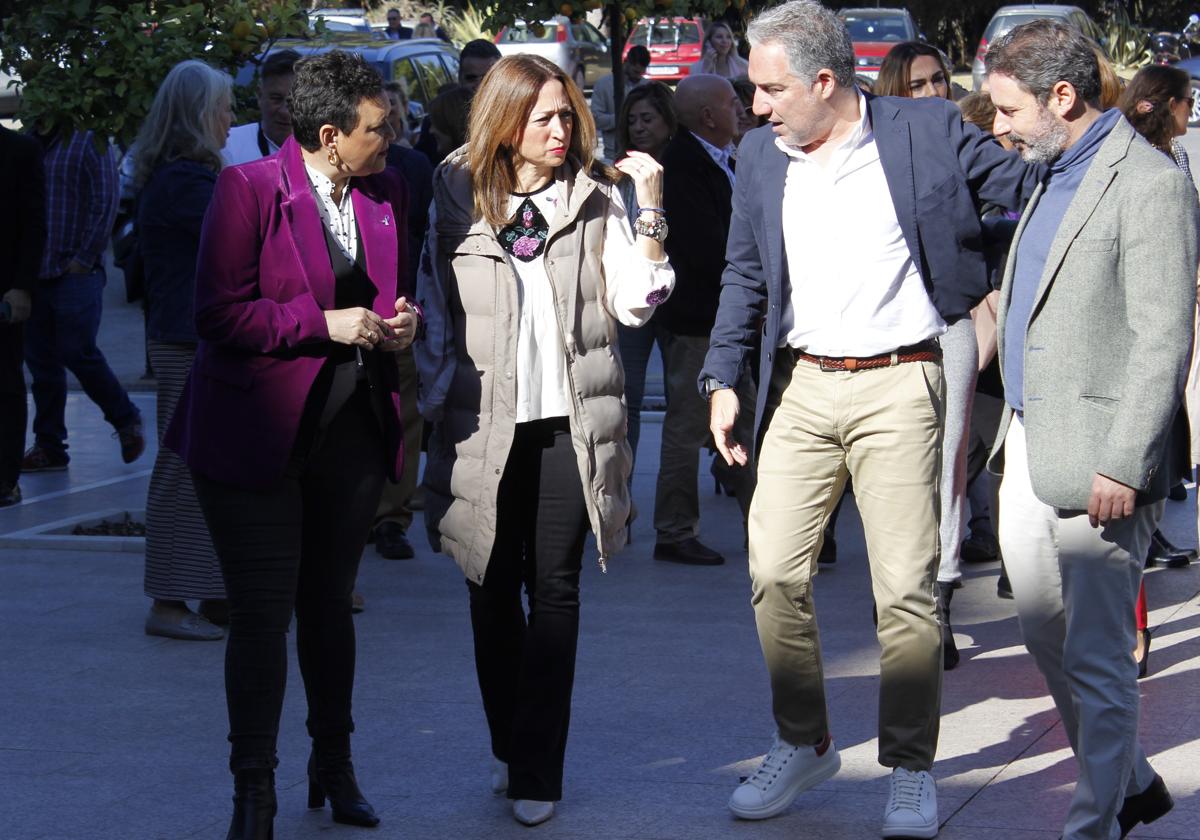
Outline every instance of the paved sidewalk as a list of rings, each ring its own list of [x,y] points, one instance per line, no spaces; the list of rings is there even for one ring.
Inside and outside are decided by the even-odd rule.
[[[704,537],[730,558],[723,568],[689,568],[652,561],[651,513],[660,425],[652,419],[645,426],[634,491],[641,511],[632,546],[600,574],[590,550],[585,564],[583,622],[564,800],[554,821],[531,831],[513,823],[505,800],[489,795],[487,734],[474,677],[465,586],[449,560],[430,553],[416,521],[417,559],[385,562],[368,549],[359,585],[369,605],[360,617],[355,749],[360,780],[385,821],[370,837],[409,838],[609,838],[875,838],[886,795],[886,775],[876,761],[877,656],[860,524],[849,506],[839,525],[840,561],[817,582],[834,733],[845,762],[839,777],[806,794],[785,815],[759,824],[735,821],[724,806],[730,792],[769,744],[772,727],[766,678],[755,636],[737,506],[703,481]],[[223,838],[230,810],[221,644],[186,643],[143,636],[142,557],[132,553],[0,548],[0,674],[5,723],[0,729],[0,776],[5,794],[0,836],[12,838]],[[996,567],[969,567],[967,585],[955,596],[955,623],[965,662],[946,678],[938,777],[943,839],[1056,838],[1076,771],[1045,689],[1020,644],[1011,603],[994,598]],[[1200,567],[1148,574],[1155,637],[1151,677],[1142,683],[1144,744],[1177,798],[1176,811],[1134,837],[1188,838],[1198,836],[1200,771],[1194,759],[1200,731]],[[27,504],[0,512],[0,535],[89,510],[142,507],[154,448],[133,465],[123,465],[95,406],[73,393],[69,408],[73,461],[69,472],[24,476]],[[307,754],[301,684],[293,660],[280,743],[278,838],[368,837],[305,808],[304,764]],[[1169,504],[1167,533],[1180,543],[1194,544],[1194,506]],[[149,420],[154,397],[137,395]]]

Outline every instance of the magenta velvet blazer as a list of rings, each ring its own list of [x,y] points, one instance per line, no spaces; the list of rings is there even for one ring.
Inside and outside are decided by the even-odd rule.
[[[309,183],[298,143],[290,137],[276,155],[222,170],[203,224],[196,273],[195,318],[199,344],[189,379],[164,438],[164,445],[177,452],[193,471],[216,481],[264,491],[278,485],[290,458],[307,396],[332,346],[322,312],[334,308],[335,282],[318,207]],[[385,317],[395,316],[395,300],[402,294],[411,298],[411,279],[407,277],[407,191],[403,180],[389,169],[380,174],[353,180],[352,198],[366,270],[376,290],[373,310]],[[389,472],[394,479],[400,473],[404,456],[396,366],[384,363],[383,403],[393,410],[383,412]]]

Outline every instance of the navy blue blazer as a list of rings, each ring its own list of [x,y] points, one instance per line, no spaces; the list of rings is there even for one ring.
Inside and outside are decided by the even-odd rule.
[[[937,309],[949,323],[963,317],[990,291],[979,214],[983,201],[1014,210],[1021,210],[1042,177],[1043,167],[1025,164],[1016,153],[1005,152],[991,136],[964,122],[954,103],[934,98],[915,99],[866,96],[867,109],[898,220],[911,255]],[[737,179],[718,314],[699,382],[711,377],[735,386],[747,372],[748,357],[761,330],[763,339],[758,360],[759,388],[755,423],[761,426],[776,347],[781,343],[780,324],[784,294],[790,294],[782,228],[782,203],[789,159],[777,146],[771,126],[749,131],[739,147]]]
[[[143,263],[147,302],[146,337],[162,342],[195,344],[198,340],[195,328],[193,306],[195,296],[196,268],[202,224],[216,185],[217,171],[197,161],[178,159],[159,166],[143,187],[137,199],[137,227],[138,245]]]

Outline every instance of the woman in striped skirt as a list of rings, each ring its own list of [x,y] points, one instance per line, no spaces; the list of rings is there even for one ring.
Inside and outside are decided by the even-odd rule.
[[[196,349],[193,307],[196,261],[202,223],[213,192],[232,118],[231,78],[201,62],[191,59],[176,65],[164,80],[135,145],[135,185],[139,190],[137,214],[138,241],[144,269],[148,308],[147,337],[151,362],[157,378],[157,426],[160,443],[184,388]],[[145,594],[154,600],[144,625],[147,634],[187,640],[217,640],[223,638],[227,612],[220,569],[187,467],[174,452],[160,446],[150,481],[146,513]],[[199,612],[193,612],[186,603],[199,600]]]

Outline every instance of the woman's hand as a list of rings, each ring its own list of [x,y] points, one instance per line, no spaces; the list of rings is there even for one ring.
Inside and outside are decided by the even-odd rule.
[[[614,167],[634,180],[637,201],[640,207],[662,207],[663,168],[651,155],[638,151],[629,151],[628,156],[615,163]]]
[[[415,337],[418,324],[418,316],[414,307],[410,305],[405,297],[401,297],[395,302],[396,316],[383,322],[391,331],[391,336],[380,345],[380,349],[391,352],[405,349],[411,345]]]
[[[391,336],[393,330],[383,318],[371,310],[360,307],[346,309],[325,311],[324,313],[330,339],[335,342],[370,349]]]

